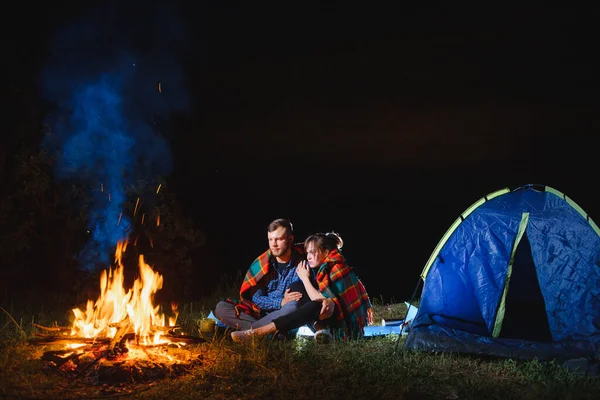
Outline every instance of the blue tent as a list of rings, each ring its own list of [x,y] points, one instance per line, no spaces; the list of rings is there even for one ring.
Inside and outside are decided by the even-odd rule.
[[[600,229],[576,203],[564,194],[547,186],[527,185],[513,190],[503,189],[487,195],[468,208],[452,225],[437,245],[421,274],[423,285],[420,305],[405,344],[405,348],[433,351],[447,351],[530,359],[560,359],[598,355],[600,348]]]

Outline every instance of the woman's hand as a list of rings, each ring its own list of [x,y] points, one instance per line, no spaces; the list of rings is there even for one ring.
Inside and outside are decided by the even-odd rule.
[[[309,279],[310,275],[310,268],[308,262],[304,260],[298,264],[297,269],[296,271],[299,278],[304,282],[304,281]]]
[[[325,320],[331,317],[335,309],[335,303],[333,299],[327,298],[323,300],[322,305],[321,311],[319,316],[319,320]]]

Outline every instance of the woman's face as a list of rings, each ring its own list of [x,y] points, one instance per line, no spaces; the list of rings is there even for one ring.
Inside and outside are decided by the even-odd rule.
[[[306,247],[307,256],[307,260],[311,268],[316,268],[320,266],[324,261],[326,257],[326,253],[319,250],[314,242],[309,242]]]

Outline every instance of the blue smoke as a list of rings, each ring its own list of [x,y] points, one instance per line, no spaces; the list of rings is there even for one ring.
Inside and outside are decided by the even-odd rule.
[[[42,76],[45,96],[56,106],[56,110],[48,120],[50,129],[44,140],[43,146],[60,155],[55,170],[57,178],[82,183],[89,189],[88,224],[90,239],[78,257],[83,267],[90,269],[97,265],[106,265],[118,241],[126,238],[132,222],[123,211],[128,185],[143,178],[151,181],[159,176],[171,173],[172,163],[169,145],[155,128],[166,121],[172,111],[187,111],[187,96],[184,87],[183,74],[177,63],[177,51],[184,38],[181,22],[167,6],[151,7],[145,4],[145,11],[157,18],[134,18],[127,13],[139,13],[139,9],[107,6],[91,11],[56,33],[49,52],[50,56]]]

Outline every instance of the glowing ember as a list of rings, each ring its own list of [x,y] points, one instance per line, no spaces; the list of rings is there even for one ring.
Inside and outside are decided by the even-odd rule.
[[[117,245],[115,256],[117,267],[113,269],[103,271],[100,280],[100,295],[96,302],[88,300],[85,311],[74,309],[75,319],[71,331],[72,336],[87,338],[114,338],[117,333],[125,334],[129,331],[134,332],[138,345],[154,345],[171,342],[167,339],[161,339],[161,335],[168,330],[159,327],[174,326],[177,316],[176,306],[172,304],[175,317],[170,319],[168,325],[165,324],[165,315],[159,312],[159,306],[154,306],[152,301],[156,292],[162,288],[163,280],[162,276],[145,263],[143,255],[139,255],[139,278],[134,281],[133,287],[126,292],[124,286],[124,269],[122,261],[122,256],[128,246],[125,240]]]

